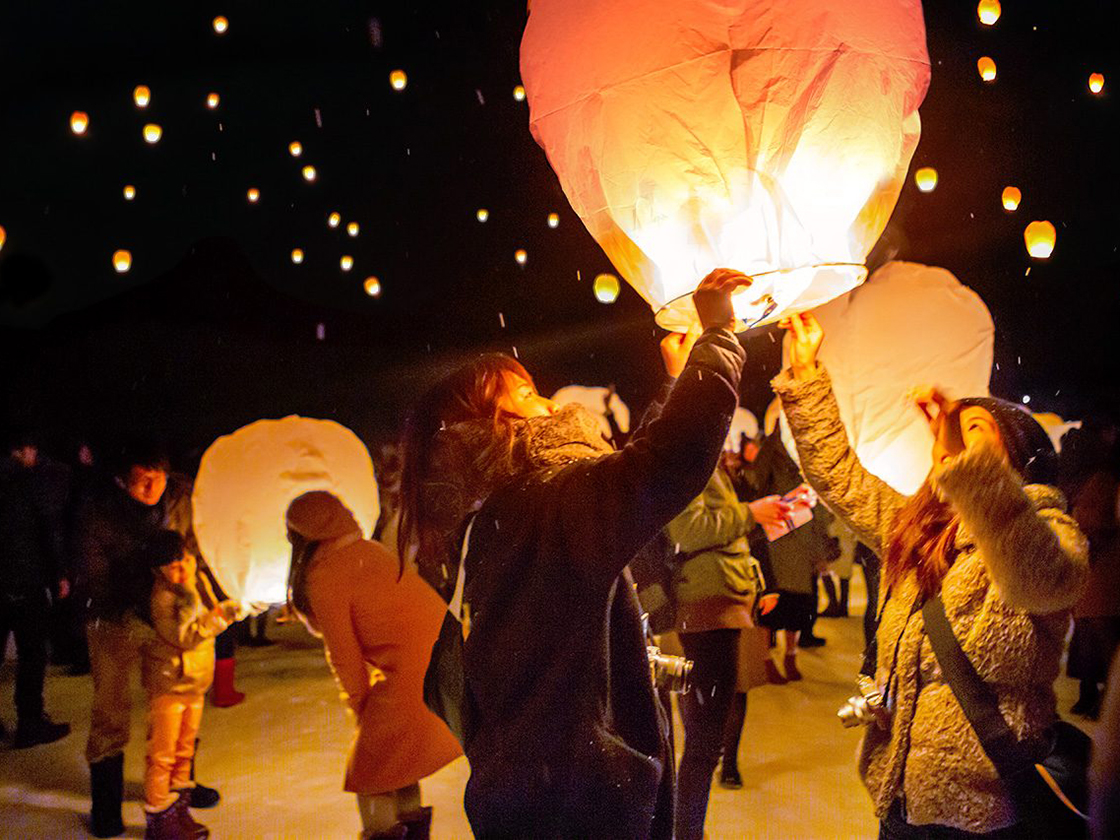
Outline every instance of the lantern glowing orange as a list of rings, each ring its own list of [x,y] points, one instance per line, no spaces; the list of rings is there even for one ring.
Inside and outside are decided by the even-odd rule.
[[[481,223],[485,223],[489,217],[489,211],[485,208],[481,208],[477,210],[476,216],[477,220]]]
[[[329,214],[327,221],[330,228],[337,228],[341,221],[341,215],[337,212],[333,212]]]
[[[215,92],[212,92],[208,94],[206,102],[208,108],[212,110],[216,109],[220,103],[220,98],[219,94]]]
[[[250,203],[258,203],[260,196],[260,191],[256,188],[250,188],[247,193],[247,198]]]
[[[1095,94],[1098,94],[1102,92],[1104,85],[1104,78],[1103,74],[1098,73],[1094,73],[1089,76],[1088,85],[1090,91]]]
[[[403,91],[407,85],[407,74],[402,70],[398,69],[391,72],[389,78],[391,87],[397,91]]]
[[[75,111],[71,114],[70,121],[70,125],[72,132],[76,135],[83,135],[87,130],[90,122],[88,114],[82,111]]]
[[[125,200],[130,201],[134,199],[136,195],[136,188],[132,185],[126,185],[123,189],[123,196]]]
[[[371,297],[378,297],[381,292],[381,285],[379,279],[375,276],[368,276],[364,282],[363,287],[367,295]]]
[[[1053,224],[1048,221],[1033,221],[1025,228],[1024,237],[1027,250],[1031,257],[1037,259],[1047,259],[1052,255],[1056,242],[1056,230]]]
[[[345,255],[340,258],[340,267],[342,271],[347,272],[351,270],[354,264],[353,256]]]
[[[978,18],[981,23],[988,26],[994,25],[1000,17],[1001,13],[1001,5],[999,0],[980,0],[977,9]]]
[[[298,265],[302,263],[304,259],[304,252],[301,248],[296,248],[291,251],[291,260],[294,264]]]
[[[302,174],[305,180],[309,182],[314,182],[317,176],[317,172],[314,166],[308,165],[302,168]]]
[[[1021,191],[1017,188],[1013,186],[1008,186],[1003,190],[1001,198],[1002,204],[1006,211],[1013,212],[1017,209],[1021,201],[1022,197]]]
[[[289,152],[291,156],[295,157],[299,157],[302,153],[303,150],[302,145],[299,141],[294,141],[289,144]]]
[[[229,27],[229,22],[227,18],[219,15],[213,19],[212,25],[215,32],[220,35],[226,33]]]
[[[347,226],[347,232],[350,237],[356,237],[359,235],[360,229],[359,223],[355,222],[350,222]]]
[[[525,89],[523,85],[517,85],[513,90],[513,98],[518,102],[524,101],[526,97],[526,93]]]
[[[932,192],[936,188],[938,181],[938,172],[932,167],[921,167],[915,173],[915,182],[919,190],[924,193]]]
[[[112,254],[112,263],[117,273],[125,273],[129,271],[132,263],[132,256],[129,250],[119,249]]]
[[[996,80],[997,70],[994,60],[988,56],[984,56],[979,59],[977,63],[978,71],[983,81],[990,82]]]
[[[516,262],[520,265],[525,265],[527,261],[527,252],[523,249],[519,249],[515,251],[514,257]]]
[[[607,304],[613,304],[617,299],[620,292],[620,284],[619,280],[615,275],[607,273],[602,273],[597,275],[593,283],[593,292],[595,297],[600,303]]]
[[[148,124],[143,127],[143,136],[146,142],[150,144],[154,144],[158,143],[162,136],[162,128],[157,124]]]
[[[862,264],[893,211],[921,131],[917,110],[928,86],[930,72],[920,0],[871,3],[848,0],[729,0],[719,3],[655,3],[648,0],[535,0],[521,43],[521,78],[528,95],[531,133],[544,150],[572,206],[623,277],[652,306],[662,327],[683,331],[697,319],[690,295],[703,275],[722,265],[753,276],[754,285],[735,296],[736,314],[748,324],[775,322],[789,313],[815,307],[860,285],[867,273]]]
[[[6,241],[6,231],[4,227],[0,225],[0,249],[2,249]]]
[[[147,107],[150,102],[151,92],[148,86],[144,85],[139,85],[134,88],[133,95],[134,101],[137,107],[142,108]]]
[[[548,226],[553,229],[557,228],[559,226],[560,218],[558,214],[554,212],[548,214],[547,221]]]

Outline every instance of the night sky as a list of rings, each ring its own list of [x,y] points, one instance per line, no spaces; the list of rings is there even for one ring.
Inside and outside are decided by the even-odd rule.
[[[590,281],[611,266],[570,208],[528,128],[528,105],[514,98],[525,2],[391,4],[354,2],[78,3],[40,0],[0,5],[2,79],[0,150],[0,340],[7,370],[1,423],[39,428],[59,441],[126,431],[157,431],[186,452],[251,419],[297,412],[340,419],[371,441],[390,437],[410,399],[440,370],[477,349],[514,349],[548,393],[566,383],[616,384],[633,409],[643,406],[661,375],[651,312],[627,286],[613,306],[596,302]],[[924,132],[910,171],[933,165],[940,175],[936,191],[923,195],[909,179],[890,226],[904,258],[946,267],[983,297],[998,326],[993,392],[1072,417],[1120,407],[1116,337],[1120,314],[1117,10],[1114,0],[1071,3],[1007,0],[995,27],[980,26],[973,2],[926,2],[932,84],[921,111]],[[761,414],[778,360],[774,330],[746,338],[751,366],[743,403]],[[1044,264],[1027,257],[1022,230],[1032,219],[1049,219],[1059,230],[1054,256]],[[1010,183],[1024,192],[1018,211],[1005,213],[999,194]],[[975,63],[984,54],[996,60],[997,81],[981,82]],[[132,270],[118,275],[110,259],[120,247],[132,252]],[[89,130],[79,138],[69,128],[75,109],[90,114]],[[137,109],[132,90],[141,83],[152,89],[149,107]],[[1086,84],[1092,72],[1105,74],[1104,93],[1094,96]],[[381,297],[367,297],[361,285],[372,274],[381,282]],[[163,127],[158,145],[143,142],[145,123]],[[405,90],[392,89],[390,72],[407,72]],[[211,21],[228,17],[228,32],[217,35]],[[300,171],[310,163],[318,176],[309,184]],[[343,254],[355,259],[351,272],[340,270]],[[326,224],[331,211],[342,215],[336,230]],[[136,199],[124,201],[124,185],[135,185]]]

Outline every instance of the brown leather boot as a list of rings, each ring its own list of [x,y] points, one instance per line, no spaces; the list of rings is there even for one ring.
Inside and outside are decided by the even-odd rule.
[[[180,824],[185,837],[191,840],[204,840],[209,837],[209,829],[204,825],[194,820],[190,812],[189,801],[187,797],[181,795],[172,807],[178,811]]]

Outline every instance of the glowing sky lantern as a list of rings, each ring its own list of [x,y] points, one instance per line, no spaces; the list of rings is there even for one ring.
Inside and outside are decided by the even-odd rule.
[[[1104,85],[1104,76],[1100,73],[1094,73],[1089,76],[1088,85],[1090,91],[1095,94],[1098,94],[1102,92]]]
[[[257,203],[260,198],[260,191],[255,187],[249,189],[247,193],[247,198],[250,203]]]
[[[489,217],[489,213],[488,209],[484,208],[479,208],[476,214],[477,220],[481,223],[485,223]]]
[[[300,265],[304,260],[304,251],[300,248],[296,248],[291,251],[291,260],[293,264]]]
[[[521,102],[525,100],[526,96],[526,91],[523,85],[519,85],[515,86],[513,90],[513,97],[517,102]]]
[[[890,262],[877,270],[863,287],[815,311],[827,335],[819,356],[829,372],[847,434],[864,466],[903,493],[914,493],[930,472],[933,438],[926,420],[912,400],[913,392],[924,387],[939,387],[950,399],[987,395],[993,362],[994,328],[991,315],[981,298],[945,269],[907,262]],[[783,418],[783,436],[788,443],[789,433]]]
[[[1025,227],[1024,236],[1027,251],[1031,257],[1037,259],[1047,259],[1052,255],[1056,242],[1056,230],[1053,224],[1048,221],[1033,221]]]
[[[229,26],[229,22],[226,17],[219,15],[213,19],[212,23],[214,31],[219,35],[224,34],[228,31]]]
[[[340,259],[340,267],[342,271],[349,272],[353,267],[354,261],[353,257],[349,255],[343,255]]]
[[[123,196],[125,200],[130,201],[134,199],[136,195],[136,188],[132,185],[125,185],[123,189]]]
[[[377,486],[370,454],[359,438],[347,428],[331,421],[291,416],[280,420],[260,420],[215,441],[203,455],[192,496],[193,522],[201,552],[228,596],[246,601],[277,603],[285,600],[291,549],[286,536],[285,515],[289,503],[304,493],[323,489],[336,495],[354,514],[365,535],[370,536],[380,514]]]
[[[1002,205],[1006,211],[1013,212],[1017,209],[1021,201],[1022,197],[1021,191],[1017,188],[1013,186],[1008,186],[1004,188],[1001,197]]]
[[[295,157],[299,157],[302,153],[303,150],[302,145],[299,141],[294,141],[289,144],[288,150],[291,156]]]
[[[993,59],[987,56],[979,58],[977,65],[978,71],[983,81],[990,82],[996,79],[997,72],[996,65]]]
[[[789,312],[815,307],[857,286],[867,275],[862,264],[894,208],[920,135],[919,107],[928,86],[930,72],[920,0],[866,3],[855,0],[748,0],[656,2],[649,0],[535,0],[521,44],[521,76],[528,95],[531,131],[546,153],[574,210],[623,276],[657,313],[660,325],[682,331],[696,319],[690,293],[709,270],[722,265],[752,274],[755,283],[736,297],[736,313],[747,324],[774,322]]]
[[[220,97],[218,93],[214,92],[210,92],[207,97],[206,103],[208,108],[212,110],[216,109],[220,103]]]
[[[553,229],[557,228],[560,222],[560,218],[558,214],[554,212],[548,214],[547,221],[548,226]]]
[[[514,255],[515,261],[520,265],[525,265],[527,261],[527,254],[526,250],[522,249],[517,249]]]
[[[360,230],[360,226],[358,222],[353,221],[347,224],[347,232],[350,237],[358,237]]]
[[[915,182],[919,190],[924,193],[932,192],[936,188],[938,181],[938,172],[932,167],[921,167],[915,173]]]
[[[398,69],[391,72],[389,78],[390,84],[393,89],[397,91],[403,91],[407,85],[408,80],[405,71]]]
[[[595,297],[600,303],[607,304],[613,304],[617,299],[620,292],[620,281],[615,275],[607,273],[598,274],[593,282],[593,292]]]
[[[112,264],[117,273],[125,273],[129,271],[132,263],[132,256],[129,250],[119,249],[114,252],[112,256]]]
[[[739,406],[735,410],[724,447],[726,451],[741,452],[740,445],[743,434],[750,439],[757,439],[761,430],[756,416],[746,408]]]
[[[379,279],[375,276],[368,276],[363,284],[364,290],[369,297],[378,297],[381,292],[381,285]]]
[[[0,224],[0,249],[2,249],[6,241],[6,231],[4,227]]]
[[[331,213],[327,218],[327,227],[337,228],[342,222],[342,215],[339,213]]]
[[[87,130],[90,122],[88,114],[82,111],[74,111],[70,117],[70,125],[72,132],[76,135],[83,135]]]
[[[154,144],[158,143],[162,136],[162,129],[160,125],[156,124],[146,124],[143,128],[143,136],[145,141],[150,144]]]
[[[303,178],[308,182],[314,182],[317,176],[317,172],[314,166],[310,165],[303,166],[302,172]]]
[[[612,394],[608,388],[599,386],[570,385],[558,390],[551,398],[555,402],[561,406],[572,404],[578,404],[594,415],[599,422],[603,437],[609,440],[612,435],[612,429],[606,417],[605,410],[609,395],[609,405],[619,429],[625,434],[629,432],[631,427],[631,415],[628,406],[616,392]]]
[[[981,0],[978,4],[977,11],[978,17],[981,23],[988,26],[994,25],[1000,17],[1001,13],[1001,5],[999,0]]]
[[[137,107],[142,108],[147,107],[150,102],[151,96],[151,92],[148,86],[144,85],[139,85],[134,88],[133,95],[134,101]]]

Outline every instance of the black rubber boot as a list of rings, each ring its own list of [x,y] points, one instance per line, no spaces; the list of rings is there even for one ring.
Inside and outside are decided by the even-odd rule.
[[[95,837],[102,838],[116,837],[124,833],[124,826],[122,817],[124,753],[90,764],[91,808],[90,830]]]
[[[842,617],[841,607],[834,581],[830,575],[822,575],[820,579],[827,597],[828,602],[825,608],[820,614],[821,617]]]

